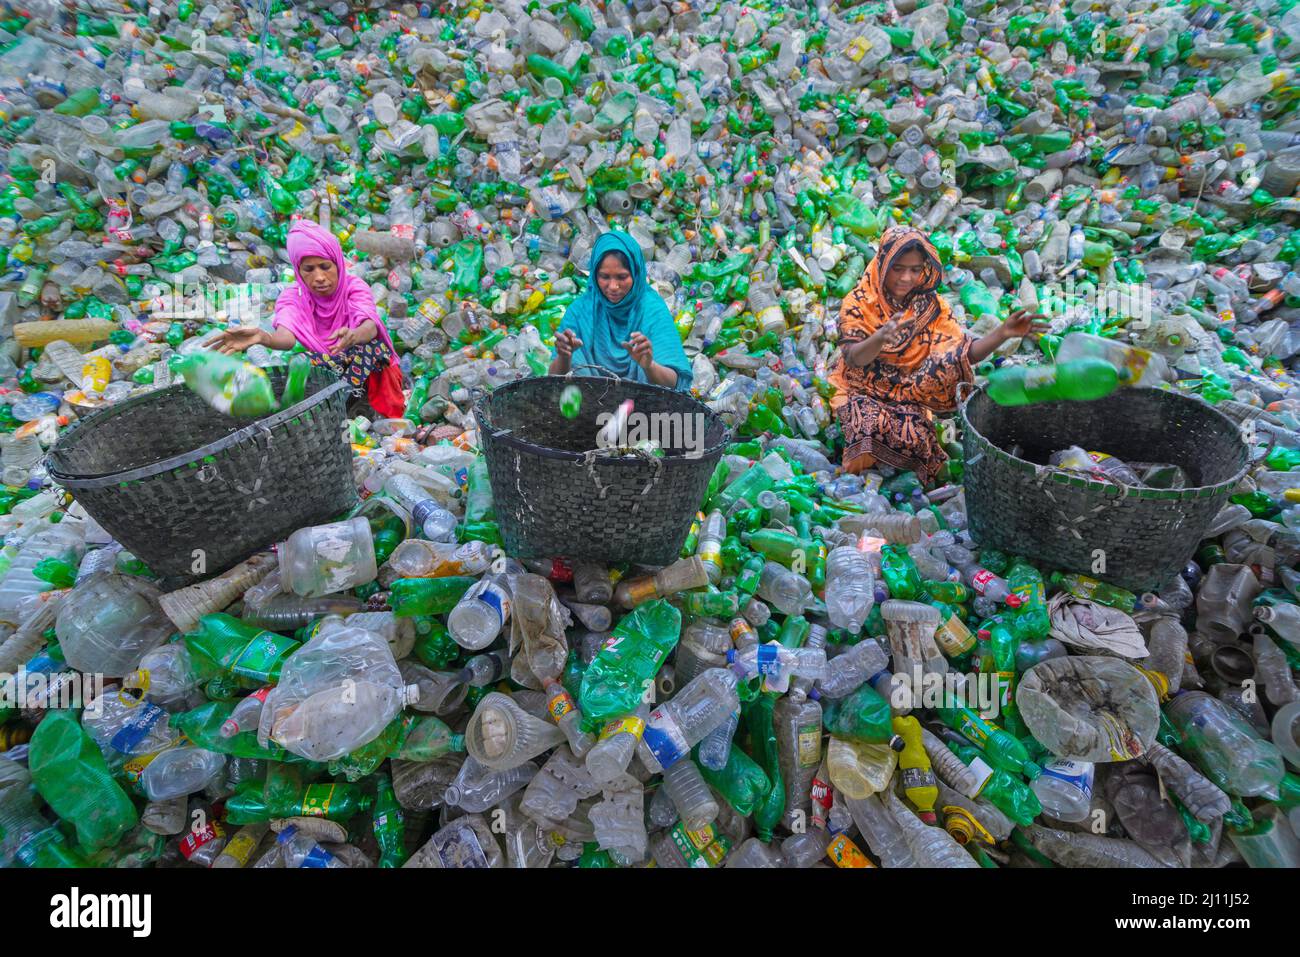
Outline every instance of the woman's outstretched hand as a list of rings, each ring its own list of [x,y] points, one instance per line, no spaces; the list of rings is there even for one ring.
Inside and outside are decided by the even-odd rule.
[[[264,341],[264,332],[258,327],[233,327],[226,330],[214,339],[212,343],[216,350],[227,355],[231,355],[244,352],[249,348]]]
[[[1032,334],[1038,336],[1049,331],[1049,323],[1044,315],[1037,313],[1032,313],[1027,309],[1020,309],[1012,312],[1004,322],[1002,326],[1007,338],[1017,338]]]
[[[632,356],[639,366],[648,372],[654,363],[653,347],[649,339],[642,332],[633,332],[629,340],[621,344]]]

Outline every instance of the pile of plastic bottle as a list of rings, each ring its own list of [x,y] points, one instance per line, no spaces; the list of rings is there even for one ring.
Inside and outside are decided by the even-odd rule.
[[[23,674],[28,696],[0,711],[0,864],[25,866],[512,867],[1300,866],[1300,531],[1300,402],[1289,376],[1300,342],[1296,187],[1300,184],[1299,19],[1290,2],[968,3],[448,3],[365,9],[359,4],[32,1],[0,18],[0,532],[0,672]],[[1051,334],[1005,345],[978,374],[1054,358],[1070,331],[1082,354],[1160,357],[1159,386],[1198,396],[1251,427],[1268,466],[1241,484],[1180,579],[1145,596],[980,546],[967,535],[959,431],[937,422],[950,458],[941,486],[926,493],[911,473],[838,474],[841,440],[826,403],[839,302],[860,278],[884,227],[901,221],[929,232],[945,264],[943,293],[976,336],[1029,297],[1051,316]],[[190,356],[227,324],[263,324],[290,271],[283,240],[294,215],[327,223],[370,285],[414,386],[404,419],[352,423],[356,481],[366,500],[350,520],[307,529],[208,582],[171,592],[51,481],[41,461],[68,422],[172,380],[173,355]],[[695,393],[737,428],[677,564],[660,570],[505,557],[468,403],[474,393],[546,370],[552,334],[580,287],[595,236],[614,225],[636,237],[693,361]],[[1064,466],[1107,471],[1105,450],[1063,449]],[[259,346],[248,357],[268,368],[288,360]],[[1096,289],[1140,290],[1115,307]]]

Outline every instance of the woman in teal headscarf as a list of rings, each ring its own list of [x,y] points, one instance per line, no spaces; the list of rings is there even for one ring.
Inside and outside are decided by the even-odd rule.
[[[555,338],[555,356],[548,371],[555,375],[567,374],[574,365],[590,364],[604,367],[624,378],[650,383],[684,392],[689,390],[693,374],[665,301],[648,285],[643,254],[636,240],[626,232],[612,231],[600,235],[590,257],[589,282],[583,294],[569,306]]]

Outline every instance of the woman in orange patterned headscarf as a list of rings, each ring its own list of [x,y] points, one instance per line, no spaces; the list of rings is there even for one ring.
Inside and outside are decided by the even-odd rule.
[[[981,362],[1009,339],[1047,330],[1041,317],[1022,310],[1013,313],[997,330],[977,340],[968,336],[952,316],[948,303],[935,291],[941,278],[941,264],[935,248],[920,231],[897,225],[882,234],[877,253],[856,288],[844,299],[840,309],[840,343],[828,378],[837,391],[831,404],[845,434],[844,471],[858,473],[878,463],[916,472],[925,485],[932,483],[946,459],[934,433],[933,413],[954,410],[957,383],[973,380],[972,364]]]

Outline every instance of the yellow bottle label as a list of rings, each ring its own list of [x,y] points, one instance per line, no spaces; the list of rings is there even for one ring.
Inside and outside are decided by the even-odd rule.
[[[625,732],[633,735],[639,739],[645,727],[645,721],[637,716],[627,716],[607,723],[599,735],[599,740],[603,741],[617,734]]]
[[[871,868],[875,866],[857,846],[845,834],[840,834],[833,839],[827,849],[827,855],[839,868]]]

